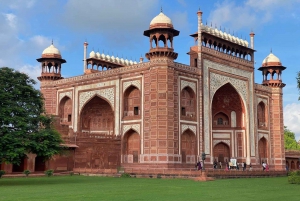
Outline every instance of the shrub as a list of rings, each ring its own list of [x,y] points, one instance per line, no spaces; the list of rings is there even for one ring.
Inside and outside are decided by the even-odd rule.
[[[31,172],[30,170],[24,170],[23,173],[24,174],[25,174],[27,178]]]
[[[45,175],[49,177],[52,176],[54,171],[51,169],[45,171]]]
[[[129,173],[122,173],[121,176],[121,178],[130,178],[131,177]]]
[[[160,178],[158,179],[162,178],[162,175],[161,174],[157,174],[157,178]]]
[[[0,170],[0,178],[2,178],[2,177],[5,173],[5,171],[4,170]]]
[[[68,175],[73,176],[74,174],[74,172],[72,171],[68,173],[70,174]]]
[[[296,171],[294,171],[290,172],[288,178],[288,182],[291,184],[300,184],[300,170]]]

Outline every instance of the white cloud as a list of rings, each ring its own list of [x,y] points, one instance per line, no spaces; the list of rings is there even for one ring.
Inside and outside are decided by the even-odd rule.
[[[186,1],[184,0],[177,0],[178,3],[182,6],[186,7],[187,5]]]
[[[19,71],[26,74],[31,78],[35,80],[38,83],[33,87],[38,88],[40,87],[40,83],[37,79],[38,75],[39,77],[41,73],[41,67],[37,65],[35,66],[30,65],[26,64],[28,65],[24,65],[18,68]]]
[[[289,104],[284,107],[284,125],[287,126],[288,129],[295,133],[297,141],[300,140],[300,103],[291,103],[293,104]]]
[[[16,15],[15,15],[11,13],[6,13],[8,14],[2,14],[5,16],[6,20],[8,23],[8,24],[10,27],[15,29],[16,27],[17,21],[16,23],[17,18],[16,20]]]
[[[142,0],[130,0],[132,1],[116,0],[103,1],[95,0],[84,1],[78,0],[69,0],[65,6],[65,11],[60,17],[59,15],[60,20],[64,25],[77,32],[86,32],[99,34],[99,36],[108,40],[113,44],[117,44],[118,46],[126,44],[126,46],[138,44],[137,39],[142,38],[142,31],[148,28],[151,17],[159,14],[159,9],[154,15],[153,10],[158,7],[158,0],[151,0],[151,2]]]
[[[21,0],[15,0],[11,1],[3,0],[2,1],[6,3],[3,4],[5,4],[11,9],[21,9],[28,8],[26,9],[33,7],[35,5],[36,1],[37,0],[25,0],[27,1]],[[1,3],[1,1],[2,0],[0,0],[0,5]]]
[[[255,0],[239,1],[236,4],[234,1],[224,0],[220,3],[215,4],[216,9],[211,12],[209,18],[214,24],[231,27],[237,30],[244,28],[250,28],[248,27],[254,28],[258,27],[268,22],[276,17],[280,16],[281,13],[285,12],[289,9],[293,8],[293,6],[297,6],[297,2],[300,2],[299,0],[294,1],[272,0]],[[278,10],[281,10],[281,12],[277,13]]]

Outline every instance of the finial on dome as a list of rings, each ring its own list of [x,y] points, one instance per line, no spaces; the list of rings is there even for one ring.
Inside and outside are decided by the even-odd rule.
[[[52,38],[52,43],[51,43],[53,46],[53,40]]]
[[[163,12],[162,5],[161,7],[161,14]]]
[[[271,47],[270,53],[272,53],[272,49]]]

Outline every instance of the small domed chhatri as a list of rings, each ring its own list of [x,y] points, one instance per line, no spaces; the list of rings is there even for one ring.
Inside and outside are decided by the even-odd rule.
[[[155,17],[154,17],[150,23],[150,30],[151,28],[162,27],[173,28],[173,25],[171,19],[162,12],[162,8],[160,13],[161,14],[159,14]]]
[[[263,61],[262,64],[263,68],[265,66],[282,66],[282,64],[279,58],[276,56],[271,52]]]
[[[53,42],[50,46],[45,49],[44,50],[42,53],[42,58],[50,58],[48,57],[62,58],[61,55],[60,51],[53,45]]]

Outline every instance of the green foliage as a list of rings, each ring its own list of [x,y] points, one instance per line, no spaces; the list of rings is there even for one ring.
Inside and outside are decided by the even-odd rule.
[[[288,178],[288,182],[291,184],[300,184],[300,170],[296,171],[291,171],[289,174]]]
[[[5,171],[4,170],[0,170],[0,178],[2,178],[2,177],[5,173]]]
[[[30,170],[24,170],[23,173],[24,174],[25,174],[27,178],[31,172]]]
[[[26,153],[34,153],[47,159],[60,152],[61,148],[59,145],[62,141],[59,134],[51,127],[52,118],[43,114],[44,112],[43,98],[41,92],[33,87],[36,82],[27,75],[6,67],[0,68],[0,139],[0,163],[5,162],[15,164],[20,164],[21,160],[26,156]]]
[[[123,178],[130,178],[131,177],[129,173],[122,173],[120,177]]]
[[[284,129],[284,139],[285,149],[290,150],[300,150],[300,147],[295,138],[295,134],[291,131],[285,126]]]
[[[53,175],[54,170],[50,169],[45,171],[45,175],[49,177]]]

